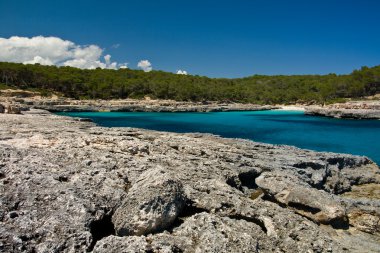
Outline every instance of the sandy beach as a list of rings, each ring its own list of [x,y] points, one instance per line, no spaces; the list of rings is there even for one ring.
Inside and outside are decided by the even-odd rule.
[[[281,105],[279,106],[280,108],[274,110],[279,110],[294,111],[305,111],[305,108],[301,106],[289,106]]]

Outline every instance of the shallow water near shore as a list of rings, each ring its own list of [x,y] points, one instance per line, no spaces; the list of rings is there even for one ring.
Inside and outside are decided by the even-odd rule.
[[[264,143],[294,145],[296,147],[320,151],[326,151],[367,156],[380,165],[380,120],[359,120],[337,119],[304,115],[303,111],[268,111],[222,112],[198,113],[192,113],[138,112],[79,112],[57,113],[61,115],[86,118],[91,118],[96,124],[106,127],[130,127],[182,133],[191,132],[211,133],[230,138],[242,138]]]

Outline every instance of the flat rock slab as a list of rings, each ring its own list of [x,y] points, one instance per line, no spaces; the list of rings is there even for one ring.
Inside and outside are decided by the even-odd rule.
[[[256,180],[256,184],[268,195],[280,203],[285,205],[300,214],[313,220],[318,223],[327,224],[342,223],[347,222],[347,218],[344,206],[335,200],[331,195],[324,191],[316,189],[298,179],[296,175],[287,174],[279,172],[273,172],[269,173],[265,172],[260,175]]]

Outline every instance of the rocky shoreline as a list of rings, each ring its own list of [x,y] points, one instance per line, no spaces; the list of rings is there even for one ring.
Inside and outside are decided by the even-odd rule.
[[[21,111],[26,111],[32,109],[38,109],[47,110],[51,112],[215,112],[238,111],[254,111],[279,109],[292,110],[302,110],[308,115],[338,118],[363,119],[380,119],[380,101],[377,99],[373,100],[351,101],[344,103],[338,103],[330,105],[322,106],[299,104],[287,106],[281,105],[263,105],[235,103],[230,102],[225,103],[214,101],[196,102],[192,102],[168,100],[153,100],[149,98],[142,99],[104,100],[78,100],[54,96],[50,97],[43,97],[38,93],[21,90],[4,90],[0,92],[0,114],[1,112],[1,104],[5,107],[10,108],[11,113],[18,113]]]
[[[114,100],[77,100],[66,98],[46,98],[27,93],[25,94],[20,91],[17,93],[4,93],[0,98],[0,104],[9,105],[16,108],[20,108],[20,110],[39,109],[47,110],[51,112],[96,112],[100,111],[117,112],[209,112],[232,111],[247,111],[268,110],[280,108],[278,106],[266,105],[231,103],[224,103],[212,101],[203,102],[183,102],[171,100],[132,99]],[[20,92],[25,95],[20,95]]]
[[[305,114],[309,115],[331,117],[336,118],[359,119],[380,119],[380,103],[379,99],[374,101],[353,101],[349,102],[330,105],[324,107],[320,107],[310,106],[305,108]]]
[[[308,108],[305,110],[305,114],[315,116],[320,116],[336,118],[355,119],[380,119],[380,110],[366,110],[358,109],[360,110],[350,109],[341,109],[321,108]]]
[[[125,128],[101,128],[90,122],[82,122],[72,118],[54,115],[46,111],[32,109],[21,114],[0,114],[0,251],[5,252],[380,252],[380,171],[378,166],[365,157],[309,151],[282,145],[272,145],[237,139],[228,139],[206,134],[180,134]]]

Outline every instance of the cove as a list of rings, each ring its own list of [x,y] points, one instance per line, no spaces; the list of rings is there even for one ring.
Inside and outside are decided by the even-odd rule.
[[[57,114],[74,117],[91,118],[98,126],[111,127],[131,127],[162,131],[166,131],[182,133],[191,132],[211,133],[229,138],[242,138],[264,143],[292,145],[301,148],[322,151],[353,154],[366,156],[380,165],[380,120],[353,120],[308,116],[299,111],[274,111],[214,112],[205,113],[157,112],[63,112]]]

